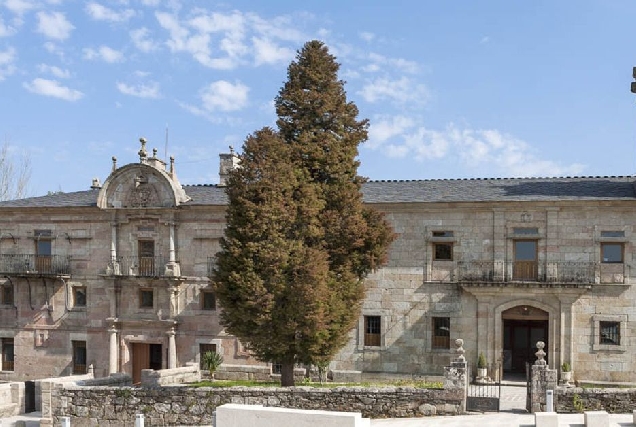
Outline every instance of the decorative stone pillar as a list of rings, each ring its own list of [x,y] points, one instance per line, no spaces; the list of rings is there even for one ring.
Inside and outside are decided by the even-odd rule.
[[[545,411],[546,403],[546,390],[555,390],[557,385],[557,370],[549,368],[544,358],[546,353],[543,350],[545,343],[539,340],[536,345],[539,350],[535,353],[537,359],[531,369],[531,381],[528,388],[528,395],[526,409],[532,413],[541,412]]]
[[[113,221],[111,224],[111,234],[110,261],[107,267],[107,275],[120,275],[120,266],[117,260],[117,249],[116,251],[117,243],[117,221]]]
[[[119,349],[117,337],[118,330],[113,326],[108,330],[109,334],[109,375],[119,372],[118,371]]]
[[[177,356],[176,351],[176,341],[175,337],[176,333],[174,327],[167,332],[168,338],[168,369],[172,369],[177,367],[177,364],[176,360]]]
[[[456,339],[455,344],[456,348],[454,353],[458,356],[451,362],[450,366],[444,368],[444,388],[463,388],[463,398],[460,412],[465,412],[466,408],[466,402],[468,385],[467,364],[464,355],[465,351],[463,347],[463,339]]]
[[[180,266],[176,261],[175,238],[175,228],[176,224],[173,220],[168,223],[169,227],[169,260],[165,267],[165,276],[180,276]]]

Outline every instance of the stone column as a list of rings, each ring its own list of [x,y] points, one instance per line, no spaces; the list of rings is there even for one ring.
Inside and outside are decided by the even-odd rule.
[[[118,330],[114,327],[112,327],[108,330],[109,334],[109,375],[113,374],[118,372],[118,367],[119,351],[117,337]]]
[[[444,368],[444,388],[463,388],[463,398],[460,410],[461,413],[465,412],[466,408],[466,404],[468,384],[467,365],[464,355],[465,351],[463,348],[463,339],[456,339],[455,341],[457,357],[453,360],[451,362],[450,366]]]
[[[176,347],[176,341],[175,337],[176,333],[174,328],[172,328],[167,332],[168,338],[168,369],[172,369],[177,367],[177,363],[176,358],[177,358]]]

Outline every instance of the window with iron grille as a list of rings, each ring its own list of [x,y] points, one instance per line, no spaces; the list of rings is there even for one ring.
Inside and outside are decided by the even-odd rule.
[[[364,328],[365,332],[364,337],[364,346],[381,346],[381,316],[364,316]]]
[[[432,348],[437,349],[450,349],[450,317],[433,317],[432,321],[433,327],[432,344]]]
[[[612,345],[620,345],[620,322],[608,321],[600,321],[599,324],[600,335],[599,338],[599,344]]]

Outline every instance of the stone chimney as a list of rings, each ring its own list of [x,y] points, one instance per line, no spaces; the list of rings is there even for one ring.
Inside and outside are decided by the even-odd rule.
[[[231,171],[238,167],[239,163],[239,160],[232,146],[230,146],[230,153],[219,153],[220,158],[219,181],[219,186],[226,186],[229,175]]]

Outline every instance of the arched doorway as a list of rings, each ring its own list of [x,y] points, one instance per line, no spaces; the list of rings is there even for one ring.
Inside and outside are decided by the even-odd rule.
[[[541,309],[527,305],[518,305],[502,312],[503,334],[503,356],[502,365],[504,373],[525,373],[526,367],[526,363],[533,363],[536,359],[535,353],[537,350],[536,345],[537,341],[541,341],[545,342],[547,347],[549,336],[549,313]]]

